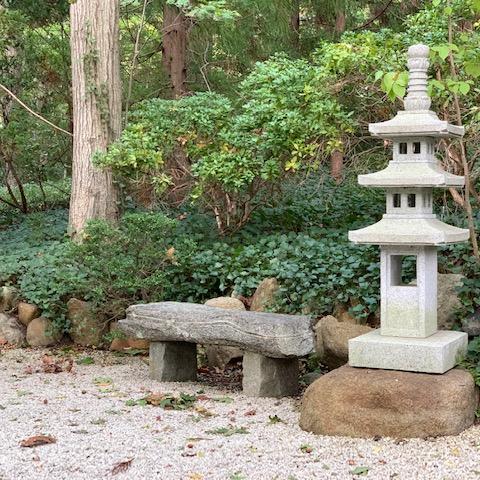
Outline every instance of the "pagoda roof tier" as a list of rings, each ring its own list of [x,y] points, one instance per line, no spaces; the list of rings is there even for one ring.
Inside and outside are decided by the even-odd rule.
[[[388,139],[420,136],[427,137],[461,137],[464,133],[464,128],[460,126],[450,124],[446,121],[440,120],[435,112],[428,110],[407,110],[405,111],[399,111],[393,119],[382,122],[369,124],[369,132],[374,136]]]
[[[445,172],[438,163],[430,162],[420,162],[416,161],[406,162],[390,161],[388,166],[384,169],[380,171],[368,174],[358,175],[358,183],[363,186],[382,187],[461,187],[466,183],[464,177]]]
[[[363,244],[386,245],[440,245],[459,242],[468,240],[469,236],[469,230],[456,227],[446,224],[436,218],[387,218],[383,217],[379,222],[361,229],[350,231],[348,235],[349,240],[355,243]]]

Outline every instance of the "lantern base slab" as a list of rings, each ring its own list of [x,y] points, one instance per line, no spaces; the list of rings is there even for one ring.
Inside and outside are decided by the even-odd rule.
[[[466,351],[469,336],[465,332],[448,331],[438,331],[434,334],[426,338],[395,337],[382,335],[379,329],[349,340],[349,366],[358,367],[442,374],[453,368],[457,364],[459,359]]]

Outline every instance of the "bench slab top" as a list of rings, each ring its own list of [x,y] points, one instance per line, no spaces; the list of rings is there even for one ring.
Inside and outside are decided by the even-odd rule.
[[[313,352],[315,342],[311,316],[305,316],[223,309],[199,304],[176,302],[162,302],[130,306],[127,310],[126,319],[120,320],[119,327],[129,335],[155,342],[168,341],[190,342],[192,343],[236,346],[244,350],[275,358],[298,357],[307,355]]]

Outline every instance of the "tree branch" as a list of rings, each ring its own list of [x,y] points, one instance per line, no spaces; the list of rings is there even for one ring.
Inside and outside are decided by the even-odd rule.
[[[15,94],[2,84],[0,82],[0,88],[3,90],[31,114],[53,128],[66,134],[73,137],[73,134],[57,126],[39,114],[34,111],[18,98]]]

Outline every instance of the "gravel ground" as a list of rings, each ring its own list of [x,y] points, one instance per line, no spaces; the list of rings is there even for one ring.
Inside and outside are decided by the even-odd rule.
[[[459,436],[428,440],[374,439],[366,440],[315,436],[298,429],[298,399],[249,399],[231,389],[209,387],[208,382],[194,383],[161,383],[150,380],[145,359],[137,357],[120,357],[106,353],[73,353],[76,360],[90,354],[95,363],[88,365],[74,363],[71,372],[43,373],[42,358],[45,352],[28,350],[5,350],[0,355],[0,479],[97,479],[101,478],[183,480],[289,480],[366,478],[371,479],[480,479],[480,430],[477,425]],[[149,392],[178,394],[183,393],[201,395],[193,406],[185,410],[166,410],[159,406],[135,404],[138,400],[148,396]],[[41,434],[54,436],[56,443],[30,448],[19,446],[22,439]],[[355,474],[367,470],[363,475]]]

